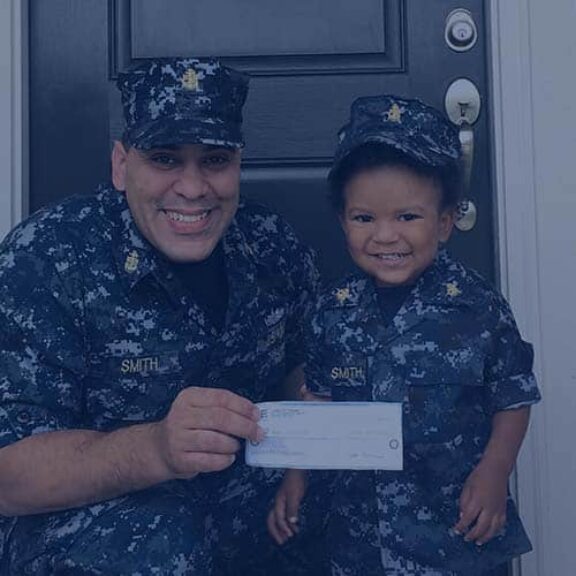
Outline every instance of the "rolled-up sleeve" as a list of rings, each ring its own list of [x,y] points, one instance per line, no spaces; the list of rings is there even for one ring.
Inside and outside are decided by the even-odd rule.
[[[499,297],[494,305],[496,312],[495,317],[497,321],[493,331],[491,345],[485,366],[484,377],[489,390],[493,412],[516,408],[537,403],[542,398],[539,389],[533,370],[534,354],[532,345],[521,338],[512,313],[508,304],[503,298]]]

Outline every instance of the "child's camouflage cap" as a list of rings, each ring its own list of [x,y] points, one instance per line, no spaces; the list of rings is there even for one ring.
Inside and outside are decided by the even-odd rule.
[[[407,99],[389,95],[360,97],[354,101],[351,107],[349,122],[338,132],[338,140],[333,167],[333,171],[350,152],[362,145],[371,142],[383,143],[428,166],[442,166],[458,160],[462,154],[457,128],[436,109],[416,99]]]
[[[223,65],[213,58],[172,58],[168,59],[148,59],[126,72],[119,74],[117,84],[121,94],[125,123],[124,141],[138,149],[148,149],[161,146],[199,143],[235,147],[241,147],[244,143],[241,130],[242,110],[248,92],[248,76]]]

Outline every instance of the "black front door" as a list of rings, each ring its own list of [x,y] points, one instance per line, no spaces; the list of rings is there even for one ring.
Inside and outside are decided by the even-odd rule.
[[[474,153],[469,194],[478,209],[478,221],[472,231],[455,233],[450,243],[454,253],[492,279],[494,274],[493,196],[491,186],[490,141],[487,102],[485,7],[484,0],[292,0],[288,2],[268,0],[107,0],[46,0],[30,2],[30,53],[31,207],[32,211],[71,194],[90,193],[99,182],[108,178],[110,141],[120,135],[122,122],[119,96],[113,84],[116,73],[138,59],[153,56],[212,55],[252,74],[251,88],[245,114],[246,149],[244,154],[243,195],[254,197],[284,213],[305,240],[317,249],[326,278],[336,276],[350,267],[337,221],[327,204],[325,180],[336,140],[336,132],[346,119],[351,102],[358,96],[388,93],[420,98],[442,109],[446,92],[455,79],[466,78],[478,88],[482,102],[479,119],[474,124]],[[447,18],[456,8],[468,11],[476,27],[477,39],[469,49],[460,42],[471,30],[460,26],[450,47],[446,39]]]
[[[484,4],[481,0],[433,0],[292,0],[288,2],[221,0],[108,0],[54,0],[31,3],[31,209],[74,193],[89,193],[99,181],[107,178],[110,140],[121,133],[121,108],[113,80],[118,71],[141,57],[184,55],[214,55],[252,74],[251,88],[245,113],[247,147],[244,154],[243,193],[270,205],[286,215],[304,239],[318,250],[323,271],[330,278],[350,268],[337,221],[327,204],[325,179],[335,144],[336,131],[346,119],[351,101],[361,95],[392,93],[419,98],[442,108],[446,91],[454,79],[467,78],[477,86],[483,100],[487,92]],[[493,218],[487,114],[484,106],[474,127],[475,143],[470,195],[478,208],[478,221],[473,231],[456,233],[451,241],[453,252],[491,278],[494,274]],[[452,49],[445,40],[446,19],[455,8],[468,9],[476,25],[479,39],[470,50]]]

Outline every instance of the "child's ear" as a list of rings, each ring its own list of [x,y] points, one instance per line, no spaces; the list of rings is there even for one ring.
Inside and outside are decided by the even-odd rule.
[[[440,214],[439,221],[439,236],[440,242],[445,243],[449,239],[454,226],[455,218],[455,210],[452,208],[443,210]]]

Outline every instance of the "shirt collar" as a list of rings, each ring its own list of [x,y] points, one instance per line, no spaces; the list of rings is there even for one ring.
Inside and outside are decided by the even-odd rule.
[[[116,191],[115,195],[109,195],[109,208],[112,212],[112,217],[119,229],[119,242],[114,253],[119,275],[130,291],[146,277],[152,274],[170,292],[172,297],[177,298],[181,295],[177,293],[171,270],[170,262],[165,258],[146,240],[137,227],[126,200],[125,194]],[[224,236],[223,244],[227,267],[230,276],[241,276],[248,280],[255,277],[255,255],[244,234],[234,218]],[[234,286],[230,285],[231,297],[235,296],[233,291]],[[240,283],[244,286],[251,285],[250,281]]]
[[[443,307],[456,307],[474,305],[476,298],[476,291],[472,289],[474,281],[463,265],[451,258],[446,249],[441,249],[432,264],[424,273],[418,281],[410,296],[424,304]]]
[[[157,272],[160,266],[159,261],[160,259],[156,250],[144,237],[140,232],[133,218],[124,193],[116,192],[115,196],[110,195],[108,208],[119,232],[117,239],[118,243],[114,250],[114,255],[119,275],[129,290],[133,289],[142,279],[151,274]]]

